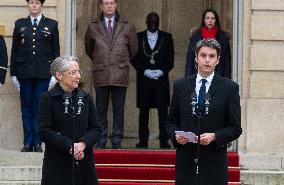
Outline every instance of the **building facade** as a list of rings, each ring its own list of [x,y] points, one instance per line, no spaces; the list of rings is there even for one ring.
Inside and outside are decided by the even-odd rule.
[[[139,32],[146,28],[145,22],[147,13],[154,11],[160,15],[161,21],[160,29],[173,33],[175,48],[175,68],[170,74],[171,83],[184,75],[185,59],[191,27],[199,25],[202,11],[206,8],[215,8],[220,16],[222,27],[231,33],[231,44],[233,56],[233,80],[240,84],[240,88],[242,112],[242,121],[243,133],[238,142],[238,150],[241,155],[241,165],[246,170],[242,170],[242,180],[248,183],[257,177],[259,179],[258,185],[269,184],[268,179],[276,177],[284,183],[284,136],[283,132],[284,128],[284,64],[282,60],[284,56],[284,0],[223,0],[217,1],[204,0],[118,0],[118,12],[128,17],[135,25]],[[56,19],[59,23],[60,35],[61,54],[70,53],[78,56],[81,61],[81,67],[84,72],[82,81],[86,90],[94,94],[92,83],[92,65],[84,50],[84,35],[88,25],[99,13],[99,5],[98,0],[46,0],[43,11],[46,16]],[[19,94],[13,86],[7,73],[6,84],[0,88],[0,149],[11,150],[19,150],[22,145],[22,129]],[[136,92],[135,87],[135,70],[131,67],[130,78],[130,85],[128,89],[125,116],[125,134],[126,138],[125,146],[131,149],[138,140],[138,110],[135,105]],[[10,56],[13,29],[15,20],[21,17],[26,17],[28,13],[25,0],[0,0],[0,25],[5,26],[5,38]],[[157,111],[151,111],[150,127],[151,131],[150,139],[154,148],[158,136]],[[108,119],[111,120],[111,112]]]

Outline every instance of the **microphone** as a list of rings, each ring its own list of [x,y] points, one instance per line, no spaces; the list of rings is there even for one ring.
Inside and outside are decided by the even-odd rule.
[[[204,101],[205,99],[205,115],[208,115],[209,111],[210,101],[211,100],[210,93],[206,93],[205,96]]]
[[[192,115],[196,115],[196,111],[197,99],[197,94],[195,93],[191,93],[191,103],[192,111]]]
[[[83,94],[80,92],[78,92],[78,104],[77,102],[78,107],[77,111],[77,115],[80,115],[82,111],[82,107],[84,106],[83,99]]]
[[[63,102],[64,108],[64,113],[67,114],[68,114],[68,109],[70,104],[71,98],[71,93],[69,92],[65,92],[64,96],[63,94],[64,104]]]

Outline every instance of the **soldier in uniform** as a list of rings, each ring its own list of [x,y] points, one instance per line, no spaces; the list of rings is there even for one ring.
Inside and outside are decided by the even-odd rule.
[[[0,35],[0,86],[5,83],[5,79],[7,70],[8,57],[7,56],[7,50],[5,41],[2,35]]]
[[[50,72],[49,72],[51,63],[55,58],[59,56],[60,49],[59,46],[59,38],[58,23],[54,20],[47,18],[42,14],[41,10],[44,0],[26,0],[28,9],[30,14],[27,18],[22,18],[16,21],[13,35],[13,39],[11,55],[11,65],[10,70],[12,81],[20,92],[21,106],[23,124],[24,134],[24,147],[20,150],[23,152],[42,152],[41,141],[38,132],[38,124],[37,115],[39,103],[39,98],[44,92],[48,90],[49,83],[52,82]]]

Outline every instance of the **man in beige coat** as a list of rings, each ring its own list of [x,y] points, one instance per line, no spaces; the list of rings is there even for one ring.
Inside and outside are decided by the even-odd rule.
[[[100,120],[102,127],[102,132],[100,140],[96,147],[99,148],[106,148],[108,126],[107,115],[109,99],[111,96],[113,109],[113,123],[112,144],[112,148],[120,148],[124,132],[124,109],[126,93],[129,77],[129,68],[130,60],[132,60],[136,53],[138,48],[138,42],[135,27],[125,18],[119,15],[116,10],[117,6],[117,0],[100,0],[100,5],[102,12],[100,16],[90,24],[85,36],[85,46],[86,52],[93,62],[94,66],[94,70],[93,75],[96,94],[96,103]]]

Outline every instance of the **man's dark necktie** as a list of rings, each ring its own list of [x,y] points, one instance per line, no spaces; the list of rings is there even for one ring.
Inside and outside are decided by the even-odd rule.
[[[112,38],[112,34],[113,30],[111,24],[112,20],[110,18],[108,21],[107,32],[108,30],[108,39],[111,40]]]
[[[202,84],[199,91],[198,102],[199,107],[204,107],[204,106],[205,100],[204,102],[206,91],[206,87],[205,85],[207,81],[206,79],[202,79],[201,82],[202,80]]]
[[[37,26],[37,19],[35,18],[33,22],[33,26]]]

